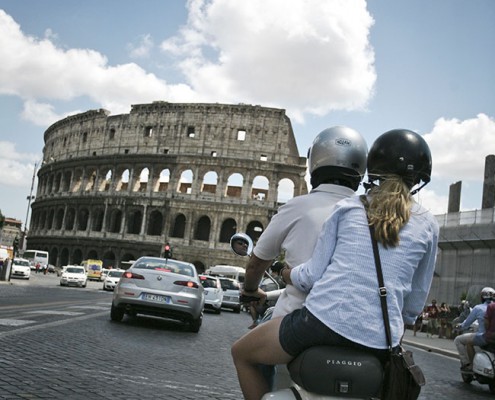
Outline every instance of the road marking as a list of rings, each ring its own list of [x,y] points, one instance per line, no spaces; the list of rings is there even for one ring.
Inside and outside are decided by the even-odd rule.
[[[32,314],[51,315],[58,315],[75,316],[82,315],[85,313],[79,312],[68,311],[48,310],[40,310],[38,311],[33,311],[25,312],[25,314]]]
[[[106,315],[109,316],[108,311],[103,312],[71,318],[59,321],[52,322],[25,327],[6,332],[0,333],[0,338],[8,336],[16,335],[16,334],[29,332],[37,330],[59,326],[70,323],[84,320],[98,317]]]
[[[32,323],[34,323],[37,321],[30,320],[10,319],[0,319],[0,325],[5,326],[20,326]]]
[[[67,308],[72,309],[85,309],[102,310],[107,310],[111,307],[109,305],[107,306],[92,306],[90,305],[86,306],[82,305],[83,306],[72,306]]]

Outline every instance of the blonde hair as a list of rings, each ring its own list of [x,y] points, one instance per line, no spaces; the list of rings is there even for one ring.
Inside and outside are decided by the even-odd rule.
[[[370,197],[369,205],[367,210],[368,214],[369,223],[374,226],[375,234],[375,239],[385,247],[391,246],[396,247],[399,243],[399,234],[400,230],[409,220],[411,212],[411,206],[414,201],[410,193],[410,189],[406,183],[397,175],[389,175],[391,176],[381,177],[379,186],[375,186],[369,191]]]

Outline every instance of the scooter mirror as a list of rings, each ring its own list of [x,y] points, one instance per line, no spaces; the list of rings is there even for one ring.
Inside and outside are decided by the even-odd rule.
[[[236,254],[240,256],[247,256],[251,255],[253,248],[253,242],[251,238],[247,234],[243,233],[237,233],[231,237],[230,244],[232,251]]]

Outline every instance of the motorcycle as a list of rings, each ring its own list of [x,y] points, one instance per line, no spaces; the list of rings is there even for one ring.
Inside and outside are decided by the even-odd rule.
[[[290,362],[283,371],[284,366],[277,366],[276,379],[275,377],[277,389],[264,395],[261,400],[321,400],[352,399],[379,399],[380,392],[384,376],[384,369],[378,358],[366,352],[359,350],[334,346],[315,346],[306,350]],[[250,256],[253,248],[253,243],[250,237],[242,232],[232,236],[230,243],[233,252],[240,256]],[[239,240],[244,240],[249,243],[248,252],[238,252],[233,244]],[[259,297],[247,296],[243,295],[240,302],[247,303],[254,301],[259,301]],[[270,307],[264,314],[261,323],[270,319],[274,307]],[[268,296],[273,296],[269,291]]]
[[[462,378],[465,383],[470,383],[474,380],[482,384],[488,384],[491,393],[495,394],[495,345],[491,344],[477,348],[473,361],[473,365],[472,372],[461,371]]]

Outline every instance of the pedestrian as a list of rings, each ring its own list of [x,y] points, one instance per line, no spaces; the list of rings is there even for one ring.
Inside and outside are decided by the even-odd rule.
[[[311,258],[306,262],[291,269],[285,268],[280,272],[286,283],[307,294],[303,308],[282,317],[274,318],[252,330],[234,343],[232,353],[242,391],[246,400],[259,400],[269,389],[258,367],[259,364],[272,364],[287,363],[305,349],[315,345],[337,345],[362,349],[376,355],[384,362],[389,358],[369,227],[373,226],[378,244],[387,296],[393,347],[399,346],[405,324],[412,325],[424,306],[434,273],[439,231],[438,223],[430,212],[414,201],[413,195],[430,181],[431,157],[429,147],[421,136],[411,131],[401,129],[387,132],[376,139],[368,154],[369,189],[363,201],[357,196],[340,201],[324,224]],[[245,287],[251,288],[251,277],[246,273]],[[296,248],[301,249],[301,241]]]
[[[439,329],[438,320],[440,309],[435,299],[433,299],[429,305],[427,307],[428,320],[427,331],[427,337],[432,337],[433,339],[433,335],[438,334]]]
[[[461,364],[461,372],[468,372],[472,371],[472,364],[475,352],[473,347],[487,345],[484,338],[485,328],[485,316],[487,309],[487,307],[495,297],[495,290],[491,287],[486,287],[481,290],[480,296],[481,298],[481,304],[476,305],[464,322],[457,327],[461,332],[470,328],[476,320],[478,323],[478,332],[464,333],[458,336],[454,339],[454,343],[458,351]]]
[[[448,323],[448,319],[450,314],[450,308],[447,303],[443,302],[442,302],[439,308],[439,321],[440,323],[439,338],[447,338]]]
[[[415,337],[418,330],[421,332],[423,323],[423,319],[426,314],[427,316],[426,308],[425,306],[423,310],[417,317],[413,327],[413,334]],[[426,321],[426,316],[425,319]]]
[[[40,264],[38,261],[35,266],[35,270],[37,274],[38,273],[40,272]]]

